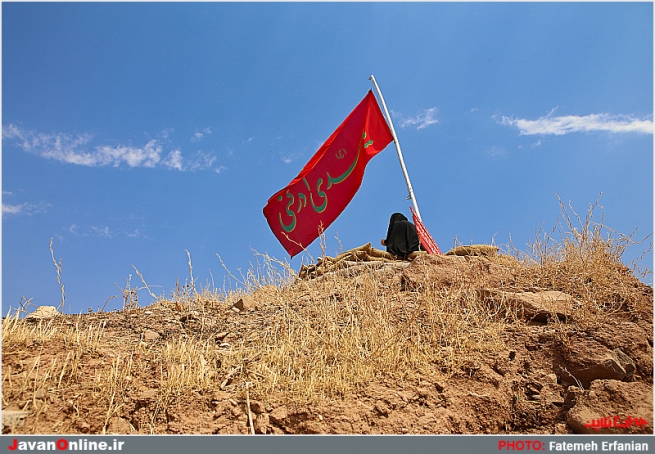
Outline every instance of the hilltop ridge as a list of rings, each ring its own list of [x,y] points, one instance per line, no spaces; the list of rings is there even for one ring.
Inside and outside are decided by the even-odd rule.
[[[3,433],[143,433],[260,434],[305,433],[336,434],[456,434],[653,433],[653,290],[620,261],[627,237],[602,236],[602,228],[587,221],[578,229],[568,229],[557,242],[540,236],[526,253],[490,245],[457,247],[444,256],[415,254],[410,261],[393,260],[366,244],[332,258],[325,256],[297,272],[267,255],[257,254],[257,265],[243,277],[237,290],[223,291],[196,287],[195,281],[143,308],[126,292],[123,310],[72,315],[51,313],[43,309],[29,317],[12,316],[2,319]]]

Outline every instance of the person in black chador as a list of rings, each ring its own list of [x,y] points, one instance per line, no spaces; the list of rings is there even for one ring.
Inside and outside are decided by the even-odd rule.
[[[402,213],[394,213],[391,217],[386,238],[381,240],[381,244],[386,247],[387,252],[404,259],[411,253],[422,249],[417,233],[415,225],[408,221],[408,220]]]

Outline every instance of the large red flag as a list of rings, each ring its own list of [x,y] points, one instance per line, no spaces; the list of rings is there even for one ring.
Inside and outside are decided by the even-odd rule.
[[[271,229],[288,253],[293,257],[307,247],[334,221],[350,202],[361,185],[366,165],[371,158],[381,151],[394,139],[373,94],[370,90],[365,97],[319,149],[296,177],[284,188],[272,196],[263,210],[265,216]]]

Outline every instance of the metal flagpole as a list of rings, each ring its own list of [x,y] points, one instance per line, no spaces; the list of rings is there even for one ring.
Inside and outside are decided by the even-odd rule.
[[[403,158],[399,142],[390,116],[386,104],[379,87],[373,75],[371,75],[369,79],[373,82],[382,103],[383,108],[388,121],[397,152],[401,167],[406,183],[409,194],[409,199],[411,199],[414,210],[419,219],[421,218],[417,203]]]

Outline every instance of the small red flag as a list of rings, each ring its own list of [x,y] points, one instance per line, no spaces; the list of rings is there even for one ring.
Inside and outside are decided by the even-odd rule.
[[[393,139],[391,132],[378,105],[373,92],[369,91],[365,97],[346,118],[319,149],[296,177],[284,188],[272,196],[262,211],[272,231],[292,258],[307,247],[334,221],[350,202],[361,185],[366,165],[370,159],[385,148]]]
[[[420,242],[429,254],[443,255],[440,249],[424,225],[411,206],[410,205],[410,209]]]

